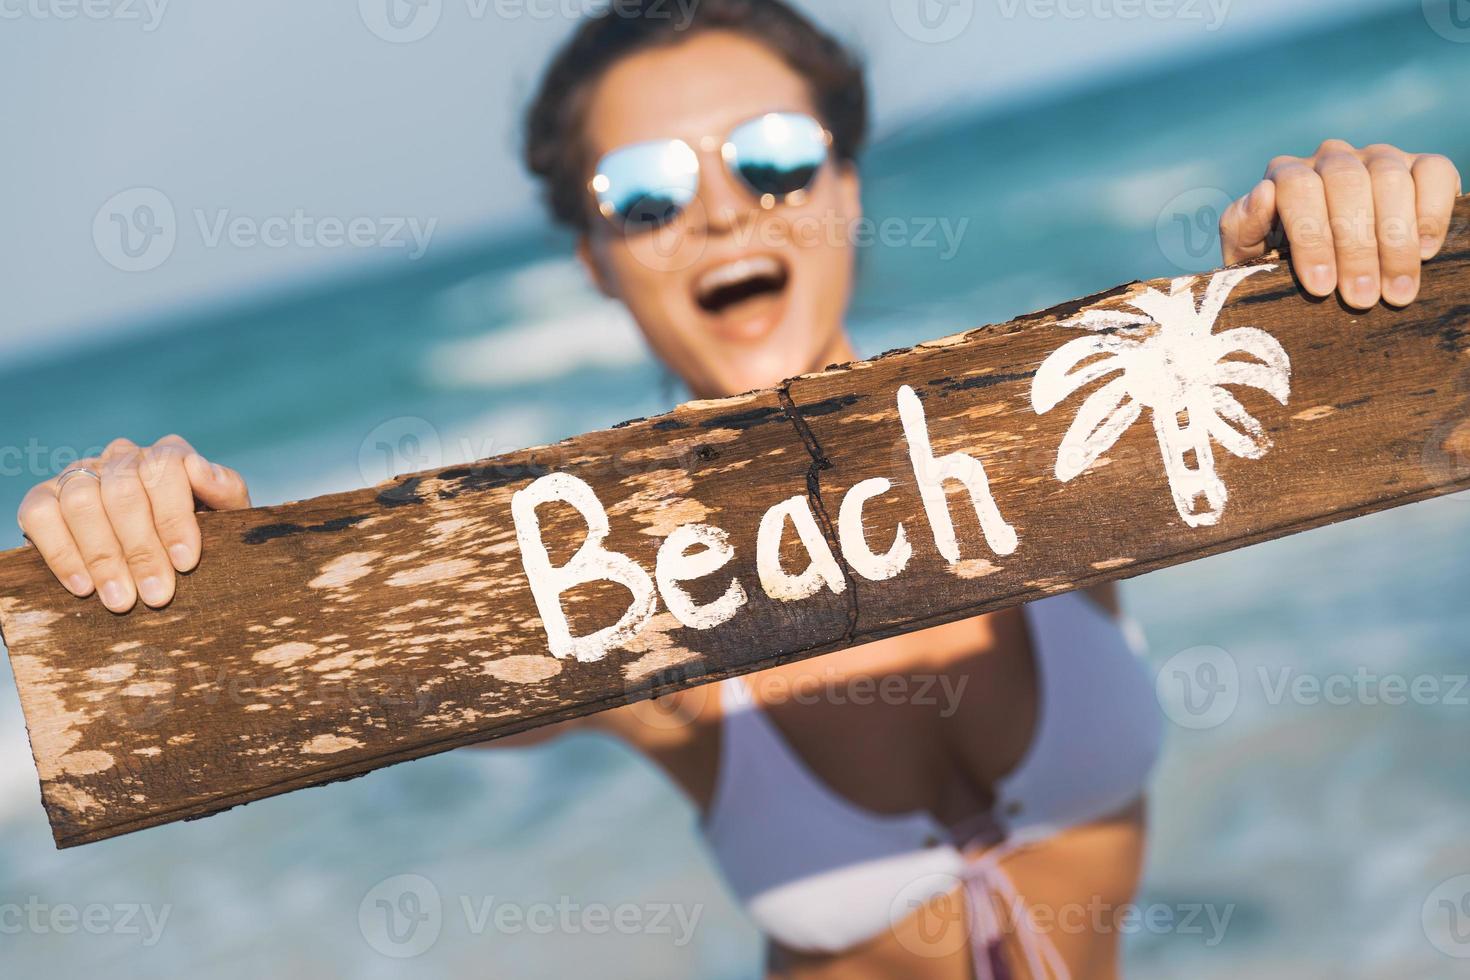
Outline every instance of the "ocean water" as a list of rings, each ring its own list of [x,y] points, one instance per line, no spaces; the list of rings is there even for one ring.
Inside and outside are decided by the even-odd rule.
[[[1127,931],[1129,976],[1430,978],[1470,974],[1454,912],[1470,862],[1470,694],[1457,686],[1470,669],[1470,500],[1450,497],[1130,581],[1124,597],[1149,639],[1171,725],[1153,799],[1153,846],[1141,902],[1156,917]],[[760,942],[708,865],[688,806],[655,771],[619,744],[586,735],[534,750],[452,753],[215,816],[60,853],[51,847],[9,672],[0,676],[0,976],[222,976],[758,977]],[[246,474],[260,503],[373,484],[393,472],[485,456],[662,410],[680,398],[619,311],[587,289],[562,237],[531,230],[450,255],[433,253],[407,272],[358,278],[171,322],[109,343],[0,371],[0,510],[10,514],[31,482],[120,433],[143,441],[174,430]],[[1143,68],[1091,90],[974,115],[921,120],[877,145],[866,161],[867,210],[933,242],[867,248],[851,325],[869,353],[1009,317],[1134,278],[1179,274],[1211,266],[1209,207],[1249,188],[1273,154],[1310,151],[1327,135],[1445,152],[1470,171],[1470,47],[1433,31],[1417,1],[1398,12],[1191,63]],[[395,959],[373,924],[384,896],[403,912],[426,915],[411,958]],[[1224,693],[1201,714],[1176,680],[1215,679]],[[644,929],[600,928],[583,914],[621,909]],[[1395,703],[1393,677],[1435,692]],[[51,914],[93,907],[95,930]],[[83,379],[88,399],[57,399]],[[577,924],[546,931],[551,915]]]

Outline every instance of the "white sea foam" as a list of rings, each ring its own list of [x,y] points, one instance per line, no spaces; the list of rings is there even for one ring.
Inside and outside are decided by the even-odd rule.
[[[546,412],[529,404],[510,408],[501,408],[446,427],[443,433],[445,465],[472,462],[535,446],[544,445],[557,438],[553,422]]]
[[[490,387],[548,381],[587,369],[614,369],[632,367],[646,361],[649,355],[631,319],[617,305],[609,303],[566,315],[525,321],[476,338],[440,344],[425,356],[424,369],[431,383],[445,388]]]
[[[553,258],[539,261],[517,268],[504,277],[497,276],[493,284],[488,284],[500,294],[503,301],[522,311],[546,310],[550,306],[581,306],[598,297],[581,262],[571,258]]]
[[[1205,159],[1194,159],[1146,170],[1131,170],[1110,174],[1082,174],[1015,190],[1005,204],[1009,210],[1030,215],[1068,213],[1079,215],[1093,214],[1122,228],[1152,228],[1165,205],[1175,196],[1187,190],[1220,187],[1225,179],[1216,163]]]
[[[631,317],[620,304],[595,294],[579,264],[569,258],[541,261],[510,272],[487,273],[456,286],[441,298],[441,313],[470,328],[490,320],[508,319],[510,323],[469,339],[446,342],[431,349],[424,358],[424,370],[431,383],[444,388],[490,387],[548,381],[586,369],[614,369],[635,366],[650,358]]]
[[[1316,117],[1324,131],[1335,129],[1350,131],[1379,125],[1384,118],[1399,120],[1428,113],[1443,106],[1445,94],[1453,88],[1416,65],[1406,65],[1385,77],[1371,89],[1354,88],[1330,94],[1338,96],[1325,100]]]
[[[1115,222],[1126,227],[1151,227],[1156,221],[1162,208],[1177,194],[1188,189],[1219,187],[1224,179],[1217,166],[1207,160],[1195,160],[1179,164],[1102,179],[1095,200]]]

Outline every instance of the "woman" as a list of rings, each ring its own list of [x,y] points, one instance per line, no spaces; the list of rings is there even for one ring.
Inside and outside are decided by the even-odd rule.
[[[880,642],[666,698],[667,715],[643,705],[610,711],[579,723],[624,737],[662,766],[705,813],[703,828],[732,886],[771,940],[773,972],[793,978],[1107,977],[1117,975],[1117,919],[1136,891],[1144,852],[1143,794],[1161,729],[1151,686],[1122,635],[1109,590],[1095,590]],[[856,356],[844,327],[855,262],[847,229],[862,215],[856,158],[865,134],[866,102],[861,72],[849,52],[777,0],[701,0],[688,22],[668,17],[664,2],[623,2],[609,16],[587,19],[551,66],[528,119],[528,165],[545,183],[554,216],[580,232],[578,253],[600,290],[626,304],[654,351],[700,398],[736,394]],[[1446,158],[1328,141],[1311,158],[1279,157],[1221,222],[1227,263],[1262,254],[1273,231],[1285,235],[1304,288],[1360,308],[1414,300],[1422,263],[1442,246],[1460,177]],[[248,507],[244,480],[171,435],[145,449],[123,440],[30,491],[19,522],[64,586],[80,597],[96,592],[111,611],[168,604],[176,576],[201,560],[195,509]],[[899,677],[905,697],[856,698],[857,682]]]

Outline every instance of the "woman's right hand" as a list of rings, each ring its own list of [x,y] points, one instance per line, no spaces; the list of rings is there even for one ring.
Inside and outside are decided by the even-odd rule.
[[[189,572],[199,561],[202,543],[195,509],[228,510],[250,507],[249,493],[243,478],[232,469],[207,461],[182,438],[172,434],[143,449],[127,439],[113,440],[99,457],[80,460],[57,476],[31,488],[17,512],[20,527],[61,583],[78,598],[97,592],[106,608],[118,614],[130,610],[140,596],[149,607],[164,607],[175,595],[175,572]],[[87,471],[67,478],[66,473],[79,469]]]

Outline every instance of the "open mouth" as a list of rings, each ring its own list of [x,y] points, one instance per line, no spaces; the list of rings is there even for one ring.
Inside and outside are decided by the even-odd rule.
[[[765,305],[765,301],[777,299],[785,292],[790,276],[788,267],[775,256],[755,256],[725,263],[704,273],[695,283],[695,297],[698,304],[705,312],[719,316],[739,315],[744,311],[755,312]]]

